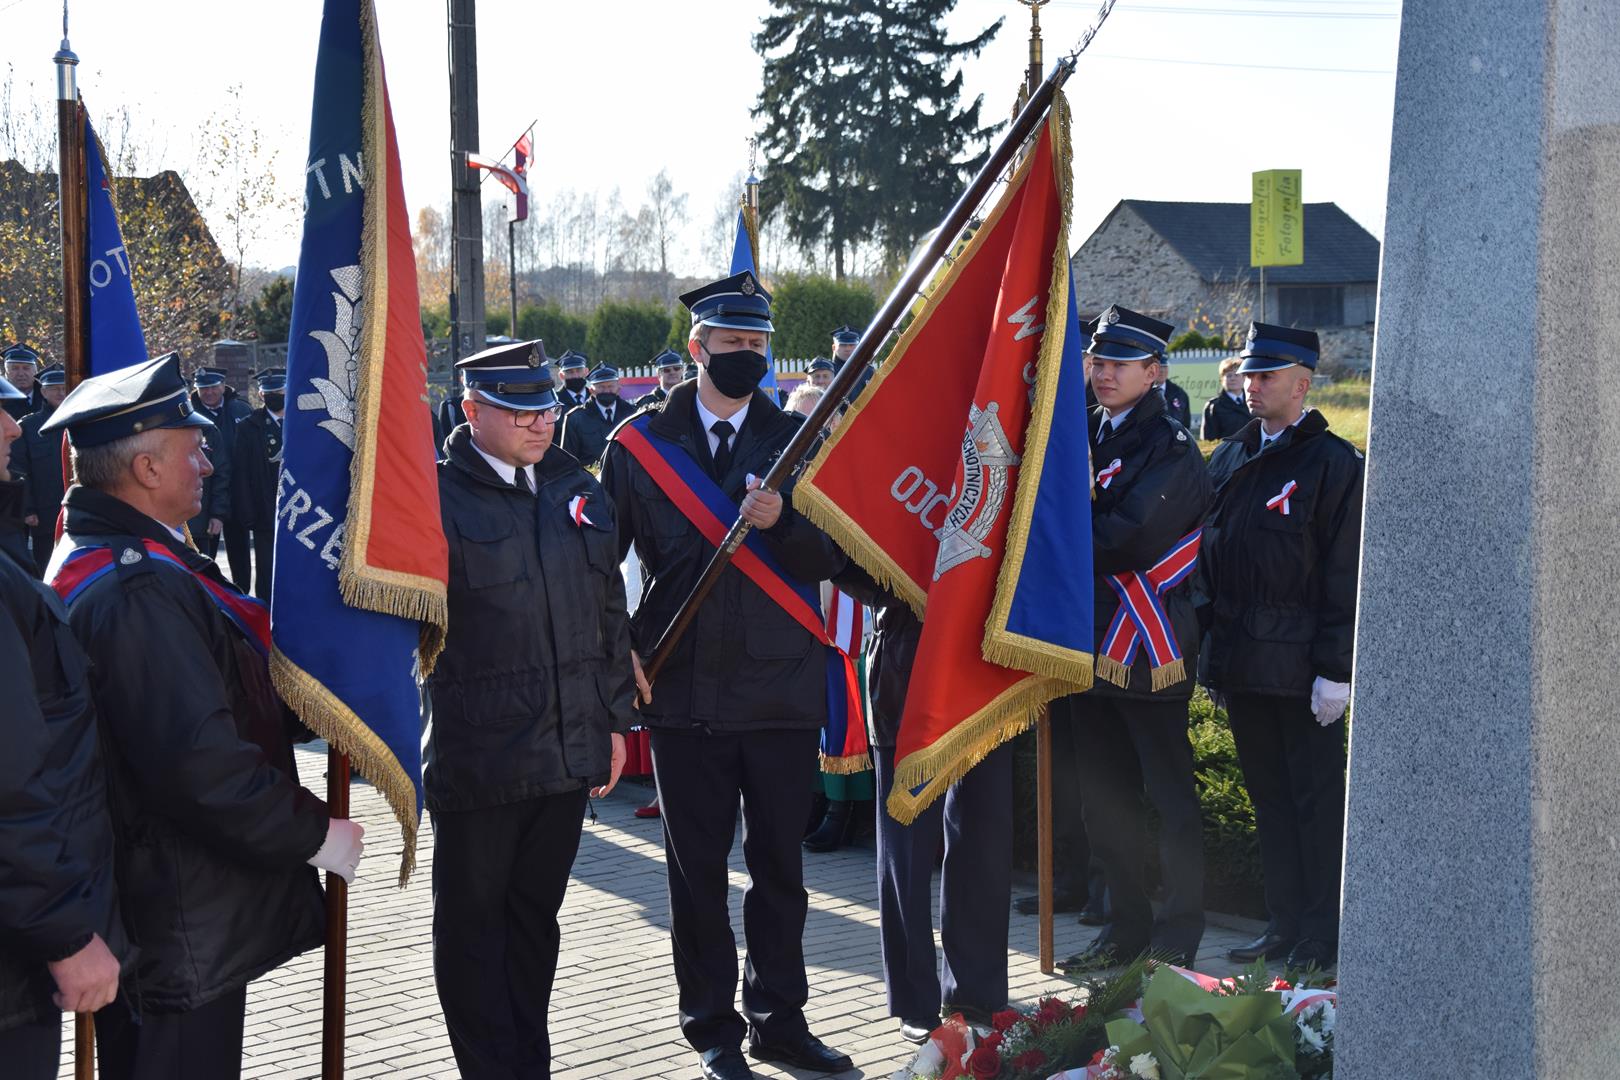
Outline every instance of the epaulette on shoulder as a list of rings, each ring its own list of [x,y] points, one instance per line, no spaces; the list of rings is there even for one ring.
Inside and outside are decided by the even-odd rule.
[[[1164,412],[1160,417],[1170,430],[1172,446],[1183,449],[1195,447],[1195,442],[1184,426],[1178,420]]]
[[[159,571],[158,566],[159,560],[152,558],[138,540],[130,539],[114,540],[108,548],[113,554],[113,562],[118,578],[122,584],[132,584],[144,575],[156,575]]]

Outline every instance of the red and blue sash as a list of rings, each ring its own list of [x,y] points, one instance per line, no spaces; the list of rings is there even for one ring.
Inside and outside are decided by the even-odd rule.
[[[1130,671],[1139,645],[1146,643],[1152,665],[1152,691],[1157,691],[1186,679],[1185,663],[1161,601],[1162,594],[1185,580],[1196,566],[1202,531],[1199,527],[1182,538],[1147,572],[1132,571],[1108,576],[1107,581],[1120,601],[1095,661],[1096,675],[1122,688],[1128,686]]]
[[[148,556],[177,567],[197,581],[215,604],[262,656],[268,656],[270,647],[270,612],[268,606],[256,599],[239,593],[195,572],[157,540],[145,539],[143,543]],[[102,545],[80,547],[69,554],[49,584],[69,607],[94,582],[115,571],[117,558],[110,547]]]
[[[825,647],[828,718],[822,733],[822,768],[831,773],[855,773],[870,767],[869,749],[863,717],[860,682],[853,660],[828,631],[827,620],[821,611],[817,587],[799,581],[779,565],[758,531],[750,531],[731,562]],[[646,414],[620,426],[613,438],[629,452],[676,507],[710,544],[718,548],[741,510],[683,448],[650,432],[649,424],[655,414]]]

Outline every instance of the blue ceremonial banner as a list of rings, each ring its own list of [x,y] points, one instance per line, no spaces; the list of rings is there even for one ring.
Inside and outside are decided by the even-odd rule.
[[[736,236],[729,274],[734,275],[746,270],[754,273],[755,277],[759,276],[756,265],[751,234],[747,224],[746,210],[739,210]],[[771,344],[767,342],[766,352],[767,364],[767,372],[759,385],[775,399],[778,386]]]
[[[111,195],[110,181],[99,143],[86,114],[82,111],[88,211],[86,254],[88,290],[87,376],[98,376],[148,359],[146,347],[133,293],[132,274]]]
[[[1082,337],[1074,278],[1069,272],[1061,358],[1054,380],[1044,366],[1039,373],[1017,496],[1018,505],[1009,528],[1008,553],[986,633],[985,654],[999,663],[1068,678],[1092,664],[1094,614],[1090,499],[1084,496],[1091,473]]]
[[[405,836],[402,885],[412,868],[422,801],[418,672],[429,670],[442,642],[446,618],[447,551],[440,520],[415,267],[372,0],[326,0],[319,47],[306,186],[306,209],[289,337],[284,446],[278,493],[271,616],[272,674],[284,699],[387,797]]]

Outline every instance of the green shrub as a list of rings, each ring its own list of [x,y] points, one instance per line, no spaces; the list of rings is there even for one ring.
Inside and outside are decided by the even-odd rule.
[[[554,304],[543,305],[531,305],[520,306],[518,317],[518,337],[524,340],[541,339],[548,356],[558,358],[570,349],[583,350],[586,346],[588,323],[584,318],[564,312]]]
[[[1185,350],[1198,349],[1226,349],[1225,341],[1216,334],[1204,335],[1195,330],[1188,330],[1170,340],[1167,350],[1172,353]]]
[[[858,283],[841,284],[828,277],[789,274],[776,278],[772,301],[773,323],[776,329],[772,344],[774,354],[779,357],[806,358],[830,356],[832,331],[843,324],[864,330],[876,310],[877,300],[869,287]]]
[[[585,350],[594,363],[608,363],[618,366],[649,362],[663,348],[671,324],[669,311],[660,304],[609,301],[601,304],[592,315],[586,337]]]

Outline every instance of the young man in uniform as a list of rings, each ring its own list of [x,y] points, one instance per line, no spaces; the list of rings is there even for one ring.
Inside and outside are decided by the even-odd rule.
[[[1093,525],[1098,680],[1091,690],[1071,700],[1085,828],[1093,855],[1104,866],[1110,919],[1088,950],[1064,962],[1066,969],[1082,970],[1126,962],[1150,948],[1190,965],[1204,930],[1202,824],[1186,724],[1199,643],[1196,618],[1185,581],[1210,499],[1210,481],[1197,446],[1185,428],[1166,413],[1165,399],[1155,388],[1171,325],[1114,305],[1101,316],[1090,346],[1092,385],[1100,404],[1090,417],[1095,486]],[[1166,902],[1156,924],[1142,873],[1147,822],[1141,800],[1143,787],[1159,813]]]
[[[231,511],[243,528],[251,532],[253,556],[251,580],[253,595],[269,601],[273,571],[277,495],[281,463],[286,379],[285,368],[263,369],[253,375],[264,404],[238,423],[231,457],[232,475]],[[250,578],[249,567],[232,564],[232,574],[237,587],[247,590]]]
[[[70,622],[92,663],[90,685],[108,758],[122,912],[141,954],[127,1008],[105,1008],[97,1025],[102,1073],[110,1080],[186,1076],[231,1078],[240,1074],[247,983],[324,942],[324,905],[315,867],[352,879],[362,851],[360,825],[329,817],[324,802],[299,785],[289,733],[293,720],[269,682],[269,616],[261,604],[236,592],[214,564],[183,543],[182,525],[197,513],[210,467],[201,445],[206,421],[192,409],[175,353],[86,380],[65,398],[46,430],[67,429],[76,483],[67,493],[64,537],[49,567],[50,584],[68,603]]]
[[[563,385],[556,393],[565,415],[571,409],[587,403],[590,398],[587,387],[587,370],[589,362],[585,355],[570,349],[558,360],[559,372]]]
[[[635,544],[646,579],[631,629],[637,651],[651,652],[716,550],[698,524],[707,516],[742,517],[755,529],[754,545],[777,566],[731,563],[663,668],[639,717],[649,729],[666,841],[674,955],[682,1030],[709,1080],[747,1080],[752,1074],[739,1048],[746,1033],[753,1057],[820,1072],[847,1071],[852,1062],[811,1035],[803,1013],[808,997],[802,942],[807,905],[800,844],[818,776],[818,731],[827,718],[826,648],[746,568],[796,588],[831,578],[844,567],[844,557],[826,536],[793,511],[788,495],[761,490],[758,483],[801,425],[761,390],[771,325],[769,296],[748,271],[681,296],[694,318],[689,350],[699,366],[698,378],[676,387],[661,410],[642,414],[619,428],[604,457],[603,483],[617,507],[619,559]],[[728,862],[740,802],[749,884],[742,907],[747,950],[741,1017],[736,1010],[737,956],[728,907]]]
[[[1327,419],[1304,403],[1320,352],[1315,332],[1254,323],[1240,359],[1246,398],[1254,420],[1219,445],[1209,463],[1216,501],[1205,527],[1197,590],[1209,632],[1201,680],[1226,701],[1230,725],[1257,817],[1269,924],[1262,937],[1229,953],[1239,963],[1287,957],[1290,966],[1332,968],[1337,954],[1346,758],[1342,717],[1349,699],[1357,592],[1364,461],[1360,451],[1328,430]]]
[[[684,363],[680,355],[672,350],[666,349],[653,359],[659,380],[659,387],[633,402],[636,410],[661,403],[667,399],[669,392],[683,381],[683,371]]]
[[[496,346],[457,363],[468,388],[462,406],[466,420],[445,441],[447,456],[438,466],[442,518],[450,553],[448,600],[453,630],[425,688],[432,706],[424,769],[425,796],[434,827],[434,962],[437,988],[460,1074],[469,1080],[549,1077],[551,1058],[547,1018],[560,945],[558,916],[579,842],[588,791],[599,797],[612,789],[623,766],[635,692],[612,506],[599,485],[577,460],[551,445],[559,411],[541,341]]]

